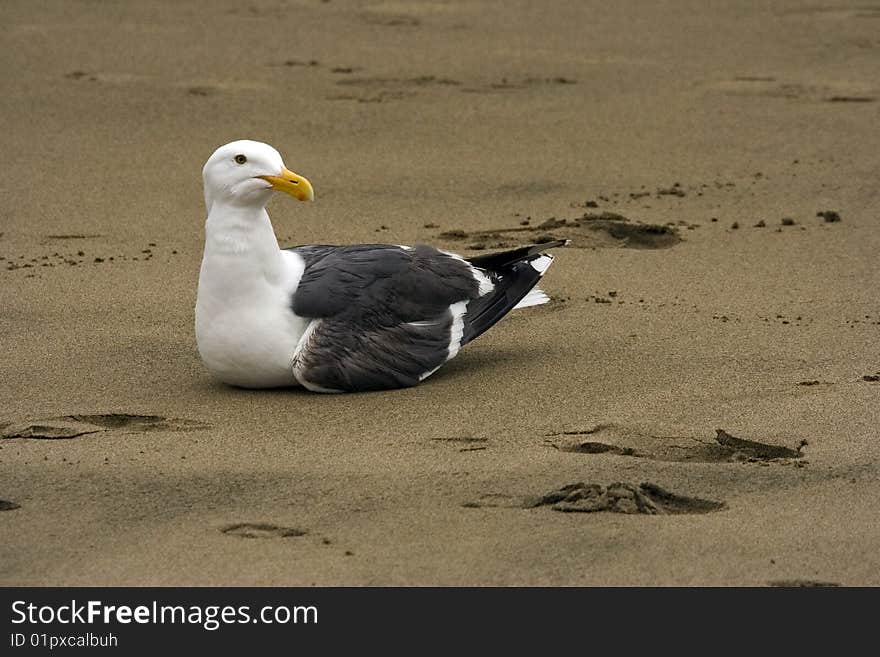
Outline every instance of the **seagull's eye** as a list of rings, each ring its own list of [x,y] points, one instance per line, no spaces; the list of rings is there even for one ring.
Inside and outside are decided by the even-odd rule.
[[[234,160],[237,164],[242,165],[246,163],[248,158],[244,155],[242,154],[239,154],[235,155]]]

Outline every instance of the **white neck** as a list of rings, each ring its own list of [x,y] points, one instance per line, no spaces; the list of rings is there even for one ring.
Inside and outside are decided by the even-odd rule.
[[[279,247],[270,219],[264,207],[232,205],[214,201],[205,225],[206,233],[204,264],[212,263],[231,270],[247,267],[252,272],[261,271],[265,277],[271,280],[276,279],[280,274],[282,265]],[[227,280],[232,277],[224,276]]]

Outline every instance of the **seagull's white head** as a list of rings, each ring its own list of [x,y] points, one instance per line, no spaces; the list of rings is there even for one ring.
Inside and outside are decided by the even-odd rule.
[[[278,151],[267,144],[249,140],[238,140],[220,147],[213,153],[204,166],[203,175],[205,202],[209,213],[214,202],[220,200],[233,205],[262,207],[267,204],[273,190],[285,192],[302,201],[314,200],[314,190],[307,179],[287,169]]]

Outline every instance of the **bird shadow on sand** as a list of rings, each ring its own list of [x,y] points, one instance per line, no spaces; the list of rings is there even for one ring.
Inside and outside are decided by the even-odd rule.
[[[464,379],[471,377],[478,377],[483,380],[488,377],[505,375],[505,371],[512,368],[524,369],[533,366],[538,355],[532,350],[527,350],[501,347],[465,347],[455,359],[447,363],[425,382]],[[541,345],[540,358],[551,356],[562,349],[549,345]],[[503,330],[503,322],[499,330]]]
[[[469,351],[464,350],[454,359],[448,362],[423,382],[418,387],[442,381],[465,381],[469,378],[499,376],[508,368],[525,368],[535,361],[535,354],[518,349],[500,347],[485,347],[481,349],[471,347]],[[238,399],[243,396],[256,395],[263,397],[288,397],[292,396],[308,398],[318,396],[329,397],[346,396],[340,395],[315,393],[300,386],[292,386],[258,389],[234,387],[215,380],[210,380],[202,386],[211,392]],[[546,348],[542,347],[541,356],[545,356],[550,352],[559,351],[554,347],[548,344]],[[364,393],[390,391],[363,391]]]
[[[263,397],[275,395],[282,396],[298,395],[307,396],[315,394],[298,385],[294,385],[270,388],[248,388],[233,386],[214,379],[209,379],[199,388],[232,399],[236,399],[246,396],[254,395]]]

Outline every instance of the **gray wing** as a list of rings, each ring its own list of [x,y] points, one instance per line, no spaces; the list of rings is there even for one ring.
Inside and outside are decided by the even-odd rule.
[[[412,386],[443,364],[457,348],[461,340],[461,317],[465,303],[479,297],[479,283],[469,263],[425,245],[404,248],[390,245],[356,245],[343,247],[323,246],[296,247],[291,250],[301,255],[306,263],[305,271],[292,299],[291,306],[294,314],[314,319],[294,361],[294,373],[303,385],[313,390],[332,391],[376,390]]]

